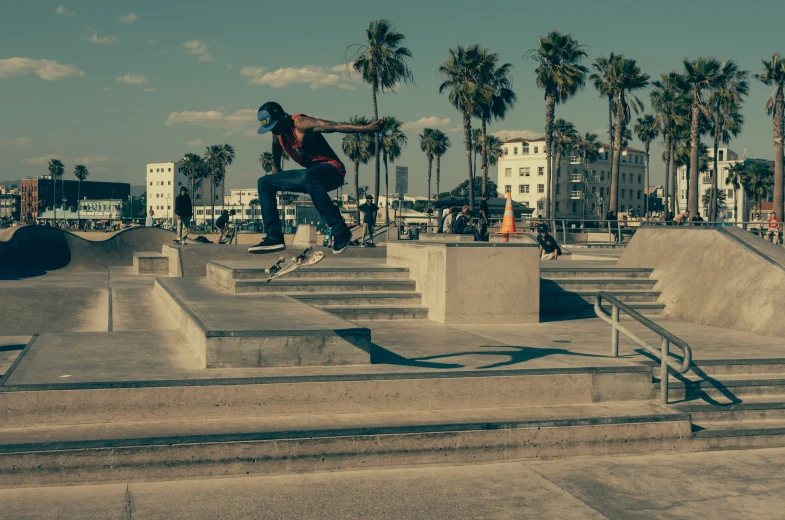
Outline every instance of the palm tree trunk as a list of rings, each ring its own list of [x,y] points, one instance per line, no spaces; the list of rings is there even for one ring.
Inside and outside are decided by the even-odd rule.
[[[470,114],[464,111],[463,118],[464,136],[466,151],[469,173],[469,183],[468,187],[469,195],[469,205],[472,210],[474,209],[474,181],[472,173],[472,162],[471,158],[472,148],[471,123]]]
[[[441,155],[437,153],[436,158],[436,180],[437,194],[437,198],[439,198],[441,193],[440,190],[440,161]]]
[[[559,182],[561,167],[561,149],[557,145],[554,163],[555,167],[555,175],[552,176],[553,182],[552,186],[550,187],[553,191],[554,195],[551,200],[552,205],[551,212],[552,218],[556,218],[557,215],[556,210],[557,186]]]
[[[773,122],[774,148],[774,188],[773,207],[781,221],[783,218],[783,209],[784,199],[783,186],[784,182],[783,161],[783,125],[785,122],[785,99],[783,99],[783,90],[781,86],[776,90],[774,109],[775,107]]]
[[[374,150],[375,160],[375,176],[374,199],[378,204],[378,200],[380,188],[380,135],[377,131],[375,134],[375,146]],[[378,84],[375,78],[372,88],[373,109],[374,120],[378,120],[377,96]]]
[[[359,226],[361,224],[360,220],[359,199],[359,161],[355,159],[354,164],[354,185],[356,212],[356,222]]]
[[[79,179],[78,188],[77,205],[76,203],[77,211],[77,230],[81,230],[80,208],[79,199],[80,201],[81,191],[81,179]]]
[[[695,215],[699,210],[699,183],[696,181],[700,171],[699,160],[699,145],[700,141],[699,128],[700,109],[696,100],[694,101],[691,108],[690,148],[690,167],[688,173],[688,180],[689,184],[688,193],[688,204],[687,208],[691,215]]]
[[[608,95],[608,103],[609,111],[608,109],[609,123],[608,131],[609,135],[609,145],[612,151],[613,150],[614,136],[613,113],[613,99],[612,95]]]
[[[389,225],[389,208],[390,204],[389,195],[389,188],[388,165],[388,160],[386,152],[383,157],[384,166],[385,172],[385,225]]]
[[[612,156],[612,161],[611,184],[610,188],[611,192],[610,197],[610,210],[618,214],[618,200],[619,180],[621,153],[621,148],[623,125],[623,111],[618,109],[616,111],[617,118],[614,133],[614,142]]]
[[[736,224],[738,224],[738,213],[737,194],[737,190],[734,185],[734,219]]]
[[[545,123],[545,141],[546,163],[546,181],[548,184],[548,189],[546,195],[546,218],[552,218],[551,206],[551,202],[554,198],[552,191],[552,186],[553,176],[551,159],[552,155],[552,129],[555,112],[555,98],[554,94],[550,93],[546,96]]]
[[[477,175],[477,152],[473,150],[473,166],[472,181]],[[474,147],[474,142],[473,145]]]
[[[52,201],[53,213],[53,218],[52,225],[55,226],[56,224],[56,178],[54,174],[52,175],[53,181],[53,197]]]
[[[649,163],[650,155],[650,143],[647,141],[645,144],[645,174],[644,197],[644,219],[648,221],[649,207],[649,199],[648,190],[650,179],[650,161]]]
[[[482,121],[482,166],[483,172],[482,191],[482,195],[487,194],[488,167],[488,159],[487,138],[487,134],[486,121],[484,118]]]
[[[428,188],[427,192],[428,200],[428,205],[426,209],[431,206],[431,184],[432,170],[432,166],[433,158],[429,153],[427,163],[427,180]],[[428,227],[430,227],[431,222],[429,217]],[[429,230],[430,233],[430,228]]]
[[[671,212],[675,215],[679,209],[678,188],[677,169],[675,161],[675,140],[671,135],[670,144],[671,170]]]
[[[710,178],[711,184],[710,189],[709,212],[709,220],[713,222],[717,220],[717,192],[718,160],[719,133],[718,129],[719,125],[719,116],[718,113],[715,117],[715,127],[714,146],[713,150],[714,154],[713,161],[713,170]]]
[[[214,205],[215,207],[214,200],[215,200],[214,195],[214,190],[215,186],[214,179],[215,181],[214,174],[210,177],[210,181],[211,209],[211,229],[213,230],[215,229],[214,220],[215,222],[214,213]]]
[[[671,160],[672,159],[670,145],[671,137],[668,131],[665,135],[664,149],[665,155],[665,180],[663,192],[663,213],[665,214],[663,220],[667,220],[667,215],[670,210],[670,205],[669,196],[670,188],[669,184],[670,180]]]

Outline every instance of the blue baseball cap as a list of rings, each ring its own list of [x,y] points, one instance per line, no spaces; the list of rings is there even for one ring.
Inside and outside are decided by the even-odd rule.
[[[260,107],[257,114],[257,118],[260,122],[260,126],[258,130],[258,134],[264,134],[272,130],[284,114],[282,108],[276,102],[267,102]]]

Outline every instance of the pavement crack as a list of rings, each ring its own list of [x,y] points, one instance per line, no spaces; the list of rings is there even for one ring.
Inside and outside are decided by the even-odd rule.
[[[125,497],[126,513],[126,518],[129,520],[133,520],[133,504],[129,484],[127,484],[126,487]]]
[[[522,463],[523,468],[527,470],[536,476],[542,479],[554,488],[560,491],[564,494],[570,497],[576,501],[582,504],[587,508],[592,511],[596,512],[601,517],[607,520],[611,520],[607,516],[603,514],[599,511],[563,488],[542,474],[536,471],[524,463]]]

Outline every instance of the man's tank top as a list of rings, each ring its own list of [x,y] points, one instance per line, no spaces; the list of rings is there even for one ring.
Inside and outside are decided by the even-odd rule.
[[[327,163],[335,166],[342,175],[347,174],[344,166],[321,133],[314,133],[309,137],[307,146],[304,146],[297,137],[294,129],[289,136],[278,135],[278,140],[282,147],[294,161],[305,168],[309,168],[318,164]],[[298,114],[291,117],[293,121],[305,114]]]

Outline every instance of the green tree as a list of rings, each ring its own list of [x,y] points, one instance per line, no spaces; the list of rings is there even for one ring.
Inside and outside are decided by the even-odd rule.
[[[472,136],[471,117],[476,111],[476,106],[488,102],[493,93],[493,89],[484,82],[481,67],[484,57],[482,52],[477,44],[468,47],[458,46],[454,49],[449,49],[449,58],[439,67],[438,71],[444,80],[438,89],[440,94],[447,92],[449,101],[462,115],[462,121],[464,133],[464,147],[468,165],[469,181],[473,179],[471,154],[472,150]],[[474,203],[474,182],[467,181],[470,203]]]
[[[465,180],[450,192],[449,195],[453,197],[464,198],[469,197],[470,191],[469,181]],[[488,181],[487,188],[489,190],[489,194],[499,194],[498,187],[493,180],[489,179]],[[482,179],[478,177],[474,179],[474,191],[478,193],[481,188]]]
[[[499,55],[491,52],[487,49],[483,49],[482,53],[481,68],[483,77],[482,81],[491,88],[490,97],[475,105],[475,111],[474,116],[481,120],[481,143],[480,148],[481,152],[483,173],[482,194],[486,193],[489,163],[489,156],[487,126],[493,120],[504,120],[508,111],[512,109],[518,98],[512,89],[512,65],[508,63],[497,65],[499,61]]]
[[[745,119],[739,110],[744,97],[748,94],[749,87],[747,82],[748,72],[739,69],[735,62],[730,60],[722,63],[718,81],[713,85],[709,95],[708,104],[708,117],[710,125],[710,133],[713,138],[713,168],[711,172],[711,201],[709,207],[712,211],[708,216],[710,221],[718,221],[716,212],[719,206],[716,199],[718,195],[717,185],[718,181],[718,150],[720,142],[727,145],[740,133]]]
[[[425,153],[427,162],[427,184],[428,188],[427,193],[427,197],[430,205],[431,199],[431,189],[432,167],[436,144],[434,138],[432,129],[425,128],[422,134],[419,134],[420,142],[420,149]]]
[[[488,161],[490,166],[493,166],[497,164],[503,153],[502,142],[497,136],[490,134],[485,137]],[[485,192],[491,194],[495,196],[495,192]],[[438,166],[438,159],[437,164]]]
[[[676,129],[688,123],[689,117],[689,102],[679,87],[678,75],[675,71],[660,75],[660,80],[652,82],[651,102],[658,123],[663,133],[663,160],[665,164],[665,179],[663,201],[665,212],[676,212],[677,190],[676,168],[673,164],[675,149],[675,135]]]
[[[439,130],[433,130],[433,137],[435,144],[434,151],[436,159],[436,179],[437,197],[440,197],[440,175],[441,157],[444,155],[451,145],[450,139],[448,137],[445,133]]]
[[[700,199],[706,215],[709,215],[718,212],[720,207],[725,206],[726,196],[724,189],[714,194],[712,188],[707,188]],[[712,203],[718,207],[712,207]]]
[[[225,185],[225,179],[226,167],[232,163],[236,156],[233,147],[227,144],[222,145],[212,145],[207,147],[204,158],[205,168],[210,182],[211,214],[211,225],[214,230],[215,216],[215,209],[216,189]],[[223,187],[221,203],[223,203]]]
[[[352,57],[354,69],[361,74],[363,80],[371,86],[374,120],[378,120],[377,93],[394,91],[402,82],[406,83],[414,81],[406,59],[413,57],[411,51],[407,48],[402,46],[404,35],[396,31],[389,20],[380,19],[371,21],[366,32],[366,43],[353,46],[355,52]],[[374,197],[378,201],[380,186],[380,154],[375,155],[375,182]],[[374,149],[378,151],[381,147],[379,134],[376,132]]]
[[[634,129],[637,139],[644,143],[645,155],[645,179],[644,202],[644,217],[648,218],[649,211],[648,192],[650,181],[650,145],[658,136],[660,132],[659,122],[654,116],[647,114],[638,119],[635,125]]]
[[[385,223],[389,225],[389,209],[390,205],[389,186],[388,161],[394,164],[394,161],[399,158],[403,150],[407,143],[408,139],[401,129],[402,123],[394,117],[386,117],[382,128],[379,134],[380,143],[385,172]]]
[[[552,177],[552,182],[548,187],[548,191],[553,195],[549,198],[551,206],[549,214],[556,218],[556,200],[557,186],[561,180],[561,164],[563,156],[570,156],[575,146],[580,140],[580,135],[575,128],[574,124],[563,119],[559,118],[554,122],[552,130],[552,146],[555,153],[555,161],[554,161],[556,172]]]
[[[273,169],[273,156],[271,152],[265,152],[259,155],[257,161],[261,166],[267,176]]]
[[[587,55],[578,41],[568,34],[563,34],[558,31],[552,31],[547,36],[539,38],[537,48],[527,51],[526,55],[538,63],[536,70],[536,83],[538,87],[544,90],[545,106],[545,140],[547,184],[553,186],[552,158],[553,154],[553,145],[552,132],[556,105],[565,103],[584,87],[588,69],[580,63]],[[549,208],[554,194],[546,193],[546,205],[547,217],[554,217]]]
[[[188,153],[184,155],[181,166],[181,170],[187,177],[189,184],[189,189],[193,197],[195,198],[196,182],[201,176],[204,169],[204,162],[201,156],[193,153]]]
[[[600,95],[606,97],[608,102],[608,129],[609,145],[612,151],[614,142],[614,125],[613,116],[615,107],[614,98],[614,94],[611,87],[612,75],[616,61],[621,57],[612,53],[608,58],[600,57],[596,59],[592,66],[595,72],[588,77]]]
[[[53,186],[53,198],[52,202],[53,214],[53,225],[56,225],[56,181],[58,177],[62,177],[64,174],[64,166],[62,162],[58,159],[50,159],[48,166],[48,170],[52,178]],[[62,192],[61,197],[62,199]]]
[[[725,183],[726,186],[731,186],[734,192],[734,219],[737,224],[738,222],[738,192],[742,186],[742,180],[746,172],[746,168],[744,162],[736,162],[729,168],[726,176]]]
[[[249,203],[250,208],[251,206],[252,212],[252,220],[255,224],[255,212],[256,208],[260,206],[260,202],[258,198],[253,198]]]
[[[584,171],[581,182],[583,194],[582,215],[584,219],[586,215],[586,198],[588,194],[589,186],[588,187],[589,176],[588,165],[595,162],[599,159],[599,155],[600,143],[597,141],[598,135],[591,132],[586,132],[583,136],[579,136],[579,139],[574,148],[580,158]]]
[[[785,84],[785,58],[775,53],[770,60],[762,60],[765,72],[755,74],[755,77],[765,85],[775,87],[774,91],[768,100],[766,106],[766,113],[773,116],[774,162],[774,208],[778,213],[778,217],[782,220],[784,211],[783,176],[783,126],[785,122],[785,99],[783,95],[783,88]]]
[[[611,179],[609,207],[611,211],[618,212],[618,201],[619,177],[622,151],[624,146],[624,137],[633,112],[637,114],[643,110],[643,102],[632,92],[646,87],[649,83],[649,76],[641,71],[635,60],[625,58],[620,54],[613,64],[610,78],[609,91],[613,94],[615,119],[613,153],[611,168]]]
[[[374,143],[374,138],[365,133],[351,133],[345,134],[342,140],[342,150],[352,162],[354,166],[354,191],[356,204],[359,207],[360,194],[359,179],[359,164],[366,164],[373,157],[375,152]],[[349,122],[359,125],[366,125],[371,122],[364,116],[352,116]],[[359,224],[359,209],[357,211],[357,221]]]
[[[478,156],[481,156],[482,152],[482,130],[478,128],[474,128],[472,131],[472,147],[473,169],[471,174],[473,178],[477,176],[478,166]]]
[[[774,183],[774,175],[772,170],[766,162],[750,161],[746,166],[743,177],[741,181],[746,195],[756,203],[757,212],[760,212],[762,207],[762,200],[771,194]]]
[[[87,168],[83,165],[76,165],[73,172],[74,176],[78,179],[78,192],[76,204],[77,210],[77,217],[78,229],[81,229],[80,209],[81,193],[81,182],[85,180],[89,176],[89,172]]]

